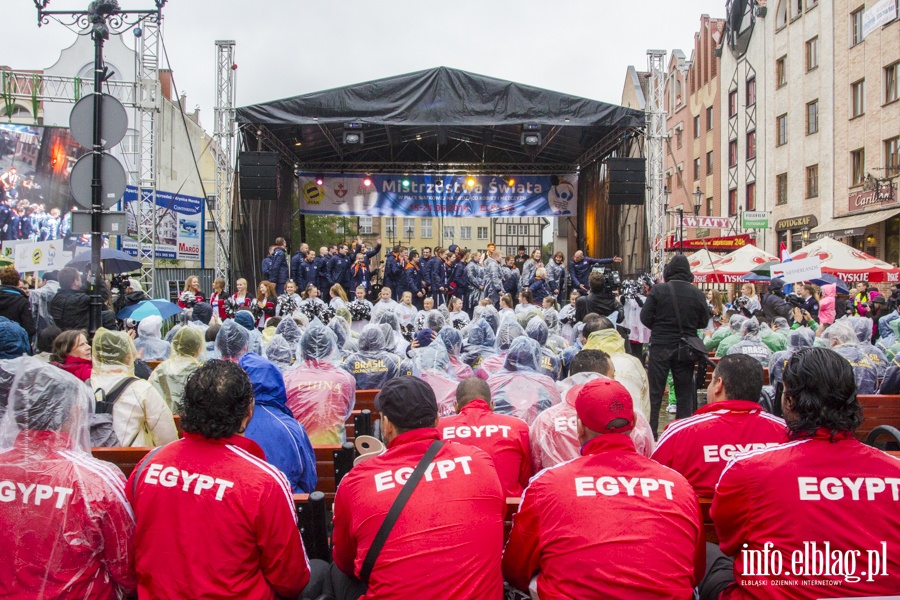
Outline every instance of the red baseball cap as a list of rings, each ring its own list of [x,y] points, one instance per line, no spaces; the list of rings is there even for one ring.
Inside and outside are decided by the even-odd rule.
[[[586,428],[599,433],[626,433],[632,430],[634,423],[634,414],[633,401],[630,394],[624,386],[615,380],[604,378],[597,378],[584,385],[578,393],[575,402],[576,413]],[[616,428],[609,426],[615,419],[624,419],[627,423]]]

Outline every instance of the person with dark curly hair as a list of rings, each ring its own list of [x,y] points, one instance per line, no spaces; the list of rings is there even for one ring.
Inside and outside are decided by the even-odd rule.
[[[297,598],[310,580],[310,566],[300,538],[290,485],[282,473],[267,463],[261,447],[243,435],[254,413],[253,387],[245,371],[235,363],[212,359],[196,370],[189,380],[184,394],[182,424],[184,439],[151,452],[134,470],[125,488],[136,517],[135,541],[139,594],[142,598],[184,593],[194,597]],[[172,556],[191,557],[187,560],[171,560]]]
[[[832,595],[835,586],[840,586],[840,596],[886,596],[897,592],[896,572],[900,571],[900,554],[893,550],[900,544],[900,529],[897,525],[898,495],[900,491],[900,461],[879,450],[861,443],[852,435],[863,419],[851,363],[835,352],[825,348],[804,348],[789,357],[784,373],[783,406],[789,441],[784,444],[735,456],[722,473],[717,485],[710,513],[718,533],[719,547],[707,544],[708,573],[700,589],[700,599],[732,599],[756,597],[761,586],[791,585],[791,598],[812,599]],[[773,556],[777,552],[784,559],[779,569],[757,569],[764,555]],[[828,574],[810,564],[815,552],[831,566]],[[853,566],[844,558],[856,556]],[[880,562],[877,567],[873,563],[875,553]]]

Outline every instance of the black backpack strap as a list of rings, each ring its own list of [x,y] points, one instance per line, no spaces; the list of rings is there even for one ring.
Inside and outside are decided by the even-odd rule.
[[[372,570],[378,557],[401,513],[418,483],[444,443],[439,440],[434,440],[423,457],[419,462],[399,493],[378,531],[374,540],[367,553],[360,572],[360,580],[368,584]]]
[[[120,380],[107,394],[99,387],[95,392],[95,400],[97,392],[101,393],[101,399],[96,402],[95,413],[111,413],[114,404],[121,395],[131,384],[140,378],[132,376]]]

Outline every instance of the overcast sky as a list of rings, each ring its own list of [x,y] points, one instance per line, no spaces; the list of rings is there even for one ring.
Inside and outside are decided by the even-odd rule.
[[[605,0],[459,0],[438,2],[402,0],[170,0],[164,9],[164,38],[178,90],[188,94],[188,107],[201,106],[201,123],[211,133],[215,70],[215,39],[236,40],[237,106],[242,106],[439,66],[452,67],[612,103],[619,103],[627,65],[645,69],[647,48],[683,49],[688,57],[701,14],[723,17],[725,0],[632,0],[624,2]],[[75,35],[54,21],[38,29],[33,0],[2,0],[3,33],[0,37],[0,64],[17,69],[40,69],[55,63],[60,50],[71,44]],[[88,0],[51,0],[49,8],[79,10],[88,6]],[[152,8],[153,0],[119,0],[123,8]],[[127,32],[126,43],[132,45],[133,37]]]

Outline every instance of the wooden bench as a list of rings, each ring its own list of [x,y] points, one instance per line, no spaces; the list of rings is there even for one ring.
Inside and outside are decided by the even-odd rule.
[[[98,447],[91,450],[94,458],[115,464],[121,469],[127,479],[136,466],[154,447]]]
[[[860,427],[854,432],[858,440],[864,441],[869,433],[878,425],[889,425],[900,429],[900,395],[859,395],[857,397],[863,411],[863,421]]]
[[[504,546],[509,538],[511,531],[513,518],[520,508],[521,501],[521,497],[506,497],[506,514],[504,518]]]
[[[161,362],[163,361],[155,360],[153,361],[144,361],[147,366],[151,369],[151,371],[158,367]]]
[[[710,516],[710,510],[712,502],[712,498],[698,498],[701,511],[706,541],[711,543],[718,544],[718,539],[714,524]]]
[[[363,410],[367,409],[371,411],[375,412],[374,400],[376,395],[382,390],[376,389],[374,390],[356,390],[355,403],[354,410]]]

